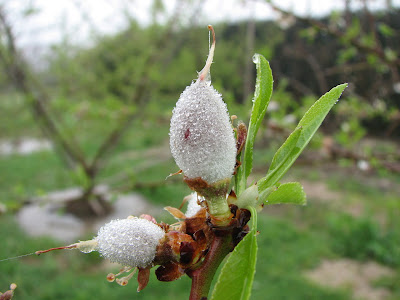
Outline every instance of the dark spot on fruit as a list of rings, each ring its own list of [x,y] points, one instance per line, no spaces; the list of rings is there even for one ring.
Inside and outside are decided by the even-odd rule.
[[[190,131],[189,128],[185,131],[184,138],[187,139],[188,139],[190,135]]]

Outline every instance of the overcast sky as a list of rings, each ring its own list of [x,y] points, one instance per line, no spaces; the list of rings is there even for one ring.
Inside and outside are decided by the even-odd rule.
[[[137,20],[140,24],[145,25],[151,21],[150,8],[152,0],[115,0],[111,1],[101,0],[2,0],[16,28],[19,45],[23,47],[29,45],[46,45],[57,43],[67,34],[72,43],[81,43],[90,40],[90,32],[103,33],[111,33],[123,29],[126,25],[127,18],[123,15],[124,11]],[[260,0],[202,0],[201,10],[196,16],[198,25],[216,24],[221,21],[235,21],[252,17],[259,19],[275,18],[277,14],[272,11],[269,5]],[[345,0],[275,0],[283,8],[294,11],[299,14],[326,15],[331,11],[343,9]],[[38,8],[38,12],[27,18],[21,18],[21,11],[27,8],[27,3],[31,3],[33,7]],[[163,0],[168,15],[171,15],[178,0]],[[371,0],[371,9],[380,8],[385,4],[385,0]],[[400,7],[400,0],[391,0],[394,6]],[[353,0],[353,8],[358,6],[361,0]],[[181,11],[186,11],[184,6]]]

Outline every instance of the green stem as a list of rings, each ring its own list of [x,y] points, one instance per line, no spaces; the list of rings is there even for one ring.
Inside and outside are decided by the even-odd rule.
[[[190,295],[189,300],[206,300],[210,289],[213,278],[220,264],[223,260],[229,253],[232,250],[231,237],[230,231],[225,233],[221,236],[216,235],[211,245],[208,253],[202,265],[199,269],[192,271],[187,274],[191,277],[192,281],[191,291]]]
[[[210,215],[215,217],[222,218],[226,218],[228,223],[230,220],[231,212],[226,199],[226,195],[217,195],[213,197],[206,197],[208,207]]]

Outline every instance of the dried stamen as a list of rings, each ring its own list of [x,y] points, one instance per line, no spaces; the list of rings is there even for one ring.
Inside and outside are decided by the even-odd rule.
[[[116,281],[119,285],[123,286],[127,285],[127,284],[129,280],[135,273],[137,269],[135,266],[135,268],[129,267],[125,267],[121,269],[120,270],[117,274],[109,273],[106,278],[107,278],[107,281],[111,282]],[[130,274],[124,277],[119,278],[115,278],[122,274],[131,271],[132,271]]]
[[[133,276],[136,272],[137,268],[134,268],[130,274],[124,277],[118,278],[116,280],[117,283],[122,286],[126,286],[127,285],[129,281]],[[127,270],[126,272],[128,272]]]

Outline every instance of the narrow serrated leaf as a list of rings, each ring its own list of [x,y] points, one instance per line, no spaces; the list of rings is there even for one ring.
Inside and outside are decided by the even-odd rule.
[[[293,131],[282,145],[277,151],[274,156],[269,169],[266,176],[259,181],[259,192],[261,193],[262,191],[278,182],[283,175],[285,174],[292,164],[292,158],[296,156],[300,149],[298,146],[298,142],[303,128],[299,127]]]
[[[273,86],[273,81],[272,72],[268,61],[260,54],[254,54],[253,60],[256,65],[257,73],[256,83],[252,111],[248,128],[247,136],[242,164],[238,171],[236,178],[237,180],[236,192],[238,196],[246,187],[246,180],[250,173],[251,173],[253,160],[253,150],[255,138],[262,121],[265,115],[272,94]]]
[[[217,282],[212,293],[211,300],[223,300],[227,299],[234,300],[245,300],[250,299],[251,290],[255,272],[257,253],[257,213],[255,208],[249,207],[251,214],[251,230],[237,246],[230,255],[222,269]]]
[[[277,152],[269,169],[266,176],[259,181],[259,191],[261,191],[276,184],[282,177],[301,153],[307,145],[332,107],[337,102],[343,91],[347,86],[347,84],[342,84],[332,89],[315,102],[313,106],[308,110],[300,121],[295,131],[302,128],[295,147],[294,148],[291,141],[288,142],[291,136],[289,137]],[[293,150],[287,155],[287,146]],[[284,158],[284,162],[279,161]],[[277,170],[276,166],[280,166]]]
[[[275,191],[269,194],[267,198],[262,200],[266,205],[277,204],[291,204],[306,205],[306,195],[303,188],[301,184],[297,182],[290,182],[288,183],[280,184]]]

